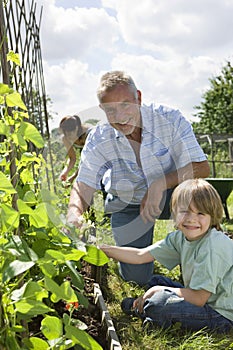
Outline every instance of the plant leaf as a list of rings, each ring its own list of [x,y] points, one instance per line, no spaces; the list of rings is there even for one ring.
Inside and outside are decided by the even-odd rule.
[[[0,134],[3,135],[9,136],[10,134],[10,129],[9,125],[8,125],[3,121],[1,119],[0,124]]]
[[[30,206],[34,205],[33,206],[37,203],[37,200],[34,192],[30,190],[31,191],[27,191],[24,196],[23,201],[27,203]]]
[[[44,141],[41,135],[34,125],[33,125],[30,123],[26,122],[22,122],[20,126],[19,131],[25,138],[26,140],[30,141],[38,148],[42,148],[44,145]]]
[[[47,214],[50,220],[54,225],[54,226],[58,226],[62,224],[62,222],[59,215],[58,214],[54,208],[54,206],[48,203],[44,203],[44,206],[45,204]]]
[[[16,228],[18,228],[19,224],[19,215],[18,211],[17,211],[8,205],[4,204],[2,204],[1,207],[1,215],[2,229],[4,232],[9,229]]]
[[[10,181],[3,172],[0,172],[0,190],[1,190],[9,194],[13,194],[17,192],[16,191],[12,185]]]
[[[16,107],[16,106],[21,108],[22,109],[26,111],[27,109],[27,108],[22,100],[22,99],[19,93],[15,91],[14,92],[7,95],[6,96],[6,103],[8,107]]]
[[[3,276],[2,281],[5,282],[18,275],[26,271],[32,267],[35,263],[34,261],[26,261],[16,260],[12,262],[11,262],[3,272]]]
[[[26,315],[29,316],[35,316],[40,314],[44,314],[48,312],[54,311],[54,310],[50,308],[42,302],[41,302],[37,300],[23,300],[15,303],[16,309],[16,311]]]
[[[23,298],[26,298],[38,300],[42,301],[43,298],[47,298],[48,296],[48,292],[40,286],[37,282],[31,281],[29,280],[28,282],[24,284],[21,288],[17,289],[14,290],[11,294],[11,299],[14,301],[19,301]]]
[[[84,280],[82,276],[77,270],[75,263],[71,261],[66,261],[66,264],[70,270],[71,277],[72,279],[72,283],[80,290],[84,290]]]
[[[15,64],[19,66],[21,65],[20,61],[20,57],[19,54],[14,52],[15,51],[10,50],[7,54],[7,61],[10,61],[15,63]]]
[[[82,349],[89,350],[103,350],[103,348],[88,334],[84,331],[80,330],[77,328],[70,325],[67,325],[65,328],[67,338],[71,339],[76,344],[77,344],[81,345]]]
[[[45,316],[45,317],[41,322],[41,330],[44,336],[49,340],[57,339],[63,335],[63,331],[62,320],[57,317],[53,316]]]
[[[23,338],[23,342],[27,347],[28,350],[39,350],[37,349],[44,350],[49,350],[50,348],[50,347],[47,342],[39,338],[35,337],[32,337],[28,338]]]
[[[0,83],[0,95],[3,95],[8,94],[13,92],[14,90],[11,88],[6,84]]]
[[[44,275],[45,275],[51,278],[57,275],[58,273],[57,269],[54,266],[52,262],[44,263],[39,261],[39,266]]]
[[[97,266],[101,266],[107,263],[109,260],[105,253],[96,247],[92,245],[90,245],[86,247],[87,251],[87,256],[86,254],[83,258],[83,260],[87,261],[87,262]]]
[[[31,207],[26,204],[23,200],[19,199],[18,198],[17,203],[18,209],[21,215],[22,215],[22,214],[33,215],[33,209],[31,209]]]
[[[32,171],[30,171],[30,170],[26,168],[20,172],[20,179],[22,180],[23,184],[33,184],[34,182],[34,180]]]
[[[46,227],[48,223],[48,217],[45,203],[40,203],[34,211],[33,209],[33,214],[29,216],[30,224],[36,227],[37,228]]]
[[[69,282],[67,281],[65,282],[60,286],[54,281],[47,276],[45,276],[45,285],[46,289],[50,291],[52,293],[51,297],[51,301],[56,303],[57,302],[62,299],[68,302],[74,302],[78,301],[77,297]]]

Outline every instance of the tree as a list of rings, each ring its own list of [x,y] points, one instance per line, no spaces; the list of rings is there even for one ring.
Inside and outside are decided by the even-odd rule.
[[[195,116],[199,117],[201,121],[193,123],[193,128],[196,134],[214,134],[224,133],[233,134],[233,68],[229,60],[226,65],[222,69],[220,75],[210,79],[211,88],[205,92],[203,96],[202,95],[203,100],[199,106],[195,106],[195,109],[200,110]]]

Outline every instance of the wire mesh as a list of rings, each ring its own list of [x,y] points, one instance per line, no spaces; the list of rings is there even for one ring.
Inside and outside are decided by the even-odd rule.
[[[22,0],[6,1],[0,0],[0,20],[1,34],[0,38],[1,44],[1,64],[0,75],[4,83],[12,85],[21,95],[24,102],[27,107],[29,116],[29,121],[35,125],[47,142],[47,148],[43,153],[46,161],[50,162],[51,176],[47,173],[48,187],[51,188],[50,179],[52,180],[54,191],[56,192],[54,177],[54,170],[50,144],[50,134],[48,121],[49,117],[47,105],[49,99],[46,94],[43,71],[42,57],[40,41],[40,28],[43,8],[37,9],[37,5],[34,0],[28,1]],[[12,70],[6,60],[6,53],[11,50],[20,55],[21,65]]]

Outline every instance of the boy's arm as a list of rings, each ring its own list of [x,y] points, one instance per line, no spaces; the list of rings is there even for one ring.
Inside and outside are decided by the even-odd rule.
[[[197,306],[199,306],[201,307],[205,305],[212,293],[204,289],[196,290],[189,288],[174,288],[174,290],[178,296],[183,297],[185,301],[187,301]]]
[[[142,249],[130,247],[121,247],[113,246],[103,245],[99,247],[107,256],[121,262],[133,264],[137,264],[148,263],[154,261],[154,257],[150,254],[146,248]]]

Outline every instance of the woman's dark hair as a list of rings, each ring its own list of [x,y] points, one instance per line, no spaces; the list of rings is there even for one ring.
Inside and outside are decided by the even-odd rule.
[[[76,136],[80,137],[82,134],[82,127],[80,117],[76,115],[72,115],[74,116],[67,116],[63,117],[61,121],[59,126],[63,133],[64,135],[66,132],[70,132],[72,131],[76,128],[78,127],[78,135]]]

